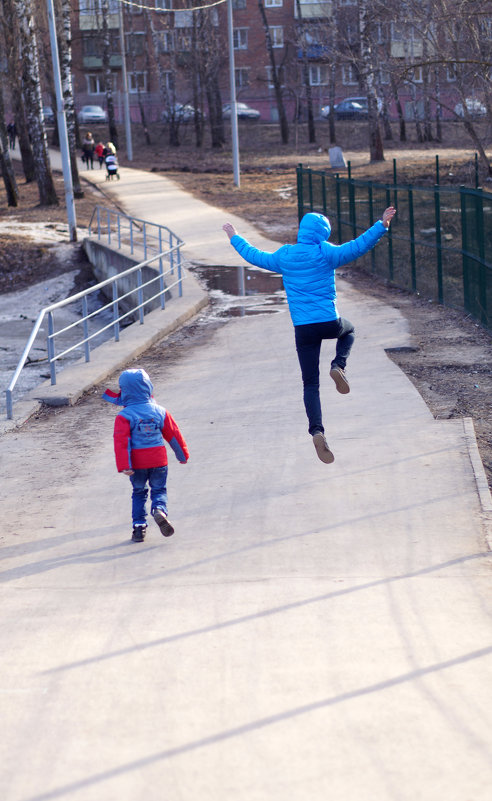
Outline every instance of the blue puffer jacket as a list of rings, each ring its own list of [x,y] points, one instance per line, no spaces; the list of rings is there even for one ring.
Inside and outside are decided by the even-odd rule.
[[[273,253],[262,251],[254,247],[239,235],[235,235],[229,240],[238,253],[250,264],[281,274],[286,292],[292,319],[294,325],[331,321],[339,317],[336,302],[335,269],[370,251],[387,231],[382,222],[378,221],[364,233],[352,241],[337,246],[327,241],[331,232],[330,222],[325,216],[315,213],[307,213],[301,220],[297,238],[297,244],[283,246]]]

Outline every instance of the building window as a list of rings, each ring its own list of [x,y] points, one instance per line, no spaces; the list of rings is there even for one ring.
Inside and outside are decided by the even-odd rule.
[[[354,65],[350,64],[343,64],[342,67],[342,81],[344,85],[358,85],[358,77]]]
[[[282,48],[284,45],[283,26],[271,26],[270,30],[272,42],[272,46],[275,48]]]
[[[162,31],[157,33],[158,41],[158,52],[161,54],[167,53],[173,50],[173,31]]]
[[[155,0],[155,8],[158,12],[170,10],[172,7],[172,0]]]
[[[131,53],[136,56],[143,55],[145,51],[145,42],[146,38],[145,33],[141,32],[137,33],[133,32],[126,34],[126,53]]]
[[[311,86],[327,85],[329,81],[329,69],[328,65],[309,65],[309,82]]]
[[[283,0],[265,0],[265,6],[266,8],[271,7],[281,7],[283,4]]]
[[[391,84],[390,83],[390,74],[388,70],[382,67],[379,71],[379,80],[380,84],[385,85]]]
[[[128,72],[128,91],[131,93],[143,92],[147,92],[147,72]]]
[[[246,0],[232,0],[232,6],[233,10],[238,10],[245,9],[246,7]]]
[[[177,38],[177,50],[180,52],[190,52],[192,48],[192,38],[191,33],[189,33],[181,30]]]
[[[81,15],[100,15],[102,12],[102,0],[79,0],[79,11]],[[108,0],[108,14],[118,14],[120,6],[118,0]]]
[[[457,77],[456,69],[454,64],[448,64],[446,68],[446,78],[448,82],[452,82],[456,81]]]
[[[245,88],[249,86],[249,69],[243,68],[235,68],[235,81],[236,89],[241,89]]]
[[[357,0],[340,0],[340,5],[343,6],[357,5]]]
[[[175,87],[175,77],[174,72],[170,71],[165,71],[164,76],[166,89],[171,92],[173,92]]]
[[[237,28],[233,30],[233,45],[235,50],[248,50],[248,28]]]
[[[96,74],[86,74],[87,88],[88,94],[94,95],[103,94],[105,93],[105,80],[103,74],[94,73]],[[111,82],[114,90],[116,84],[115,77],[113,73],[111,76]]]
[[[83,53],[83,57],[100,57],[101,51],[100,42],[100,38],[96,35],[83,35],[82,41]]]
[[[411,69],[407,71],[406,83],[423,83],[423,71],[422,67],[416,67]]]

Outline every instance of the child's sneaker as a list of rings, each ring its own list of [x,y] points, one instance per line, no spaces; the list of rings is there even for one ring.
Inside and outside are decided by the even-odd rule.
[[[146,528],[147,530],[147,525],[134,525],[133,529],[132,538],[132,542],[143,542],[145,538]]]
[[[345,374],[345,371],[339,366],[335,364],[332,367],[330,371],[330,376],[334,381],[336,385],[338,392],[342,394],[348,394],[350,391],[350,386]]]
[[[322,432],[318,432],[313,435],[313,442],[318,456],[321,461],[328,464],[333,463],[335,458],[329,447],[324,434]]]
[[[174,527],[172,526],[164,512],[160,509],[156,509],[153,513],[153,516],[155,521],[159,527],[162,535],[166,537],[173,535],[174,531]]]

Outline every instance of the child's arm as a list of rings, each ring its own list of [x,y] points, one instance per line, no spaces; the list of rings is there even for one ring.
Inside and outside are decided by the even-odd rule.
[[[337,268],[350,262],[369,251],[375,246],[388,230],[392,219],[397,211],[392,207],[388,207],[384,212],[382,218],[355,239],[338,246],[326,241],[322,246],[325,254],[333,268]]]
[[[162,432],[164,439],[169,443],[175,454],[177,459],[180,463],[185,464],[189,457],[189,453],[188,448],[177,424],[170,413],[166,409],[166,414]]]
[[[117,471],[122,472],[127,475],[131,475],[133,472],[130,459],[130,440],[131,434],[130,423],[125,417],[120,414],[115,418],[114,431],[114,446]]]
[[[227,222],[222,226],[224,231],[229,237],[231,244],[241,257],[246,261],[255,266],[274,272],[280,272],[277,257],[277,250],[273,253],[262,251],[251,245],[248,241],[238,234],[235,228],[231,223]]]

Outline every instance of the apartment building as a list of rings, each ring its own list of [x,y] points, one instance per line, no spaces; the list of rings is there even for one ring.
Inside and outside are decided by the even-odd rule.
[[[205,73],[213,69],[223,103],[230,99],[227,0],[219,5],[203,5],[199,11],[183,7],[185,0],[141,0],[80,0],[74,8],[72,21],[74,89],[77,107],[90,103],[105,106],[105,87],[104,48],[111,75],[116,115],[121,121],[123,113],[121,24],[123,28],[131,114],[134,120],[140,120],[139,104],[143,105],[148,121],[160,120],[167,102],[200,103],[206,113]],[[335,6],[332,0],[261,0],[232,0],[233,42],[237,99],[260,110],[263,121],[276,121],[278,116],[273,77],[275,68],[282,87],[282,94],[289,118],[305,114],[308,80],[315,115],[319,115],[321,107],[329,102],[331,84],[336,101],[363,92],[358,62],[358,0],[338,0]],[[395,111],[389,66],[404,65],[421,56],[424,46],[416,26],[383,20],[379,25],[374,25],[373,44],[379,84],[391,111]],[[424,74],[422,68],[411,73],[411,84],[401,78],[399,92],[407,118],[423,113],[423,94]],[[440,83],[444,97],[453,98],[453,70],[442,70]]]

